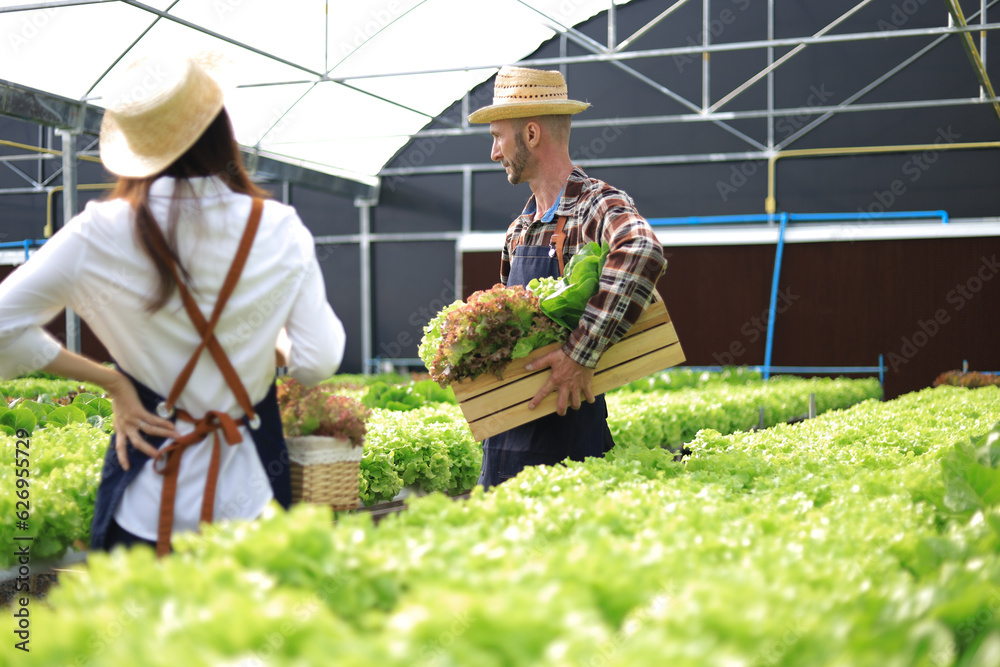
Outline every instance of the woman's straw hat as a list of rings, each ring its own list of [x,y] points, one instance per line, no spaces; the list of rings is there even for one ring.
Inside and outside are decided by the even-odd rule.
[[[223,108],[223,94],[220,85],[192,58],[157,59],[145,58],[132,65],[121,82],[121,93],[108,105],[103,117],[100,138],[100,157],[106,168],[118,176],[140,178],[151,176],[162,171],[183,155],[199,138]]]
[[[498,73],[495,80],[493,104],[477,110],[468,116],[469,123],[487,123],[497,120],[545,115],[576,114],[588,108],[591,104],[568,99],[567,86],[564,78],[559,71],[547,71],[509,66],[504,66]]]

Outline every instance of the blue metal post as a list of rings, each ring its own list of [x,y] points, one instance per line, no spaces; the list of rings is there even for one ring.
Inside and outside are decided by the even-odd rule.
[[[884,382],[885,368],[883,358],[883,354],[879,353],[879,378],[880,382],[884,387]]]
[[[780,216],[780,223],[771,291],[768,321],[764,368],[763,375],[765,380],[769,380],[772,360],[774,325],[775,320],[779,281],[782,261],[786,227],[788,219],[788,214],[783,212]]]

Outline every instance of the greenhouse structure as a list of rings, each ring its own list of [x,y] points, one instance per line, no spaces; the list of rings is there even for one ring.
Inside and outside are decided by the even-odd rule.
[[[364,404],[366,433],[355,498],[331,515],[330,502],[296,502],[288,514],[273,506],[247,527],[228,521],[176,540],[167,559],[139,550],[96,555],[88,549],[95,497],[115,414],[102,388],[38,374],[1,383],[3,529],[0,590],[7,623],[0,664],[411,665],[926,665],[1000,666],[1000,101],[992,82],[1000,56],[998,0],[41,0],[0,0],[0,282],[24,264],[90,202],[106,198],[116,179],[101,163],[99,134],[106,107],[132,93],[119,87],[124,71],[144,56],[169,53],[197,58],[221,85],[246,170],[271,197],[293,207],[312,234],[329,303],[345,326],[346,346],[337,376],[319,386]],[[533,192],[491,158],[491,125],[469,123],[468,114],[493,102],[495,76],[504,65],[559,71],[571,97],[591,105],[571,119],[572,164],[628,194],[662,245],[667,268],[655,284],[684,355],[678,369],[626,378],[607,393],[608,423],[616,445],[604,458],[532,467],[493,489],[477,487],[484,450],[464,394],[429,382],[420,344],[439,311],[499,282],[505,234]],[[114,361],[84,318],[68,309],[45,326],[68,348],[103,363]]]

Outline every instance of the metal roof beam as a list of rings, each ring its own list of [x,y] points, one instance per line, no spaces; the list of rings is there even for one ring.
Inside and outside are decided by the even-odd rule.
[[[994,90],[986,69],[985,52],[982,57],[978,51],[970,33],[966,33],[961,36],[962,43],[981,87],[981,96],[995,98]],[[960,26],[968,26],[960,5],[954,0],[946,0],[951,17]],[[996,115],[1000,120],[1000,104],[993,104]],[[983,44],[985,47],[985,36],[983,36]]]
[[[693,111],[703,112],[703,109],[672,90],[626,64],[620,62],[614,57],[609,58],[605,57],[614,53],[613,49],[605,46],[574,28],[565,26],[537,9],[528,5],[522,0],[517,1],[536,12],[558,28],[559,32],[585,49],[598,56],[603,60],[618,68],[657,91]],[[719,120],[713,120],[720,128],[730,133],[758,149],[765,149],[764,145],[742,132]]]
[[[719,43],[636,51],[607,53],[600,52],[589,55],[542,58],[518,61],[520,65],[527,67],[557,66],[567,64],[619,61],[647,58],[693,55],[704,53],[729,52],[772,48],[793,47],[801,44],[812,45],[930,36],[944,36],[969,32],[1000,30],[1000,22],[973,25],[914,29],[886,30],[870,32],[774,39]],[[339,77],[335,76],[326,77],[324,81],[336,83],[390,77],[497,69],[510,62],[473,64],[466,66],[370,73]],[[241,88],[310,83],[310,79],[242,84]]]
[[[99,136],[103,110],[92,105],[0,80],[0,114],[43,125],[64,129],[79,129],[84,133],[95,136]],[[276,180],[284,180],[334,194],[350,197],[363,196],[372,197],[378,187],[257,155],[244,150],[244,156],[248,165],[256,163],[256,175]],[[52,151],[53,155],[62,154],[58,151]]]
[[[775,149],[782,150],[803,136],[807,134],[834,116],[838,112],[845,110],[856,101],[907,67],[921,57],[944,42],[950,33],[940,35],[940,36],[914,54],[843,101],[832,110],[784,139]],[[986,5],[987,8],[995,4],[1000,0],[993,0]],[[969,18],[974,18],[981,13],[977,12]]]
[[[678,9],[690,0],[677,0],[675,3],[619,44],[614,47],[613,52],[620,52],[624,51],[628,48],[636,41]]]
[[[712,112],[717,110],[744,92],[755,83],[805,49],[808,44],[800,44],[787,53],[738,86],[728,94],[709,107],[708,111]],[[873,0],[863,0],[855,6],[814,34],[814,37],[824,35],[871,2]]]
[[[975,104],[992,104],[1000,99],[972,97],[973,98],[953,98],[929,100],[916,100],[862,104],[781,108],[768,110],[753,110],[726,112],[706,116],[702,114],[682,114],[573,120],[573,128],[648,125],[688,122],[710,122],[716,119],[729,120],[739,120],[761,118],[771,118],[792,115],[817,115],[831,113],[846,113],[956,106]],[[423,130],[412,135],[414,138],[429,137],[471,136],[489,133],[488,127],[470,127],[463,129],[439,129]]]
[[[278,181],[286,180],[294,184],[304,186],[353,199],[358,198],[373,199],[377,198],[379,189],[377,185],[371,185],[332,175],[274,159],[243,149],[242,156],[249,172],[255,177]]]
[[[31,3],[4,7],[0,7],[0,13],[13,13],[23,11],[28,11],[50,9],[113,2],[117,2],[120,0],[55,0],[47,2]]]
[[[433,120],[434,116],[401,103],[360,88],[348,83],[344,80],[339,80],[327,77],[325,73],[319,72],[300,64],[295,63],[257,48],[251,45],[226,36],[214,31],[135,0],[118,0],[127,4],[207,35],[274,61],[313,75],[316,79],[308,81],[314,83],[325,81],[331,81],[354,91],[427,118]]]
[[[98,135],[103,111],[88,104],[23,86],[0,79],[0,114],[62,129],[78,129],[89,134]]]

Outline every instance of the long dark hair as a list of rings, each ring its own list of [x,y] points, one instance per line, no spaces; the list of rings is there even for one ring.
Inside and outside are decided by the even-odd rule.
[[[152,261],[158,275],[157,291],[147,304],[146,311],[152,313],[163,307],[176,287],[176,281],[168,260],[173,259],[183,280],[190,284],[190,276],[180,260],[176,248],[176,228],[179,194],[187,179],[205,176],[218,176],[235,192],[263,198],[270,195],[252,182],[243,165],[227,111],[223,108],[218,115],[190,149],[163,171],[145,178],[120,177],[109,198],[127,200],[135,212],[135,232],[140,245]],[[148,203],[150,186],[160,176],[170,176],[179,180],[171,202],[165,236],[152,214]]]

